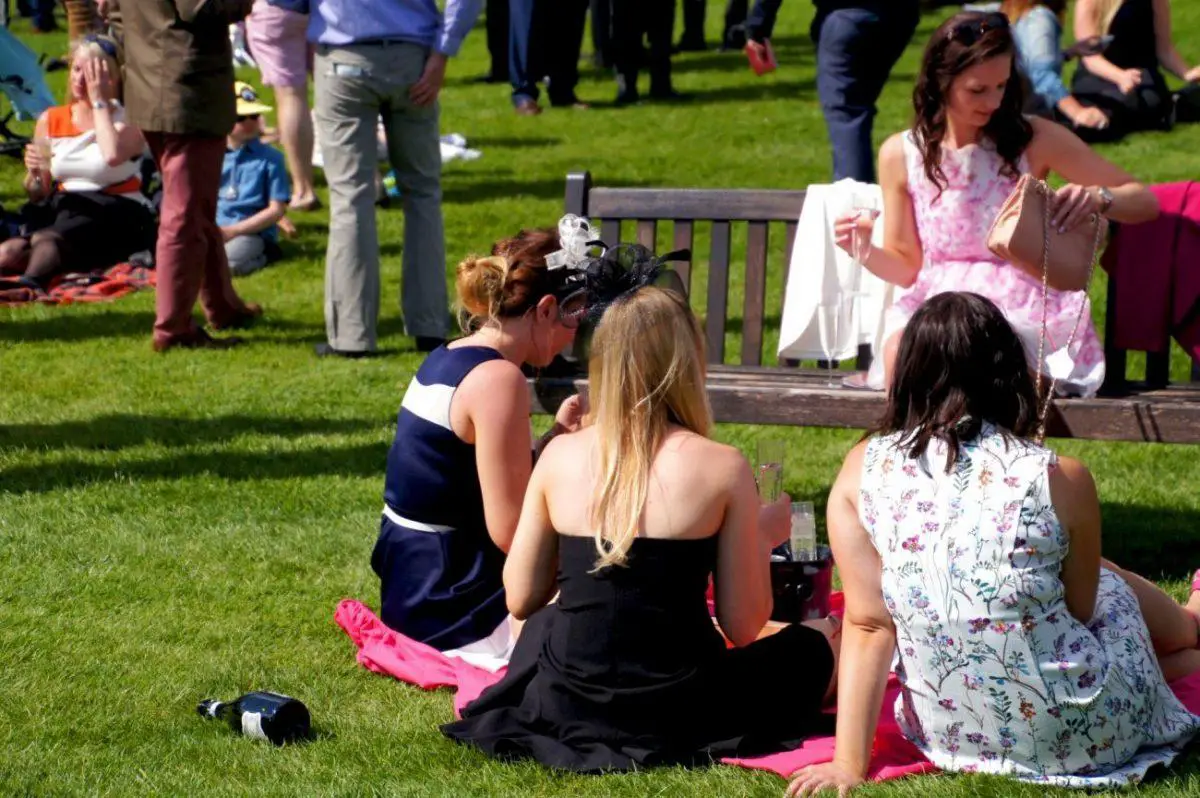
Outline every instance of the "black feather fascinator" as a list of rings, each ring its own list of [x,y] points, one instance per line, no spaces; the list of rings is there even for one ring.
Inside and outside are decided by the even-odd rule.
[[[604,250],[603,254],[590,260],[586,267],[588,300],[588,320],[594,325],[609,307],[624,300],[646,286],[655,286],[676,292],[685,298],[687,293],[682,281],[677,273],[669,268],[667,261],[690,260],[689,250],[680,250],[658,257],[640,244],[622,244]]]

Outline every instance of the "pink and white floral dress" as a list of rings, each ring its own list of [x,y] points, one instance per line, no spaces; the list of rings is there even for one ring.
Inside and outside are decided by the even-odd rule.
[[[888,311],[885,324],[888,335],[902,328],[927,298],[949,291],[973,292],[992,300],[1003,312],[1024,343],[1031,365],[1037,362],[1042,315],[1042,282],[990,253],[986,244],[987,234],[998,211],[1017,183],[1017,178],[1003,173],[1004,162],[989,142],[954,149],[943,148],[942,168],[948,185],[940,190],[925,174],[922,155],[910,130],[903,135],[908,188],[913,204],[918,234],[923,248],[924,262],[914,285]],[[1090,303],[1083,292],[1062,292],[1049,289],[1045,357],[1064,363],[1060,387],[1073,393],[1092,395],[1099,389],[1105,374],[1104,354],[1092,320]],[[1082,302],[1086,303],[1073,344],[1065,351]],[[1030,170],[1024,157],[1019,164],[1022,173]]]

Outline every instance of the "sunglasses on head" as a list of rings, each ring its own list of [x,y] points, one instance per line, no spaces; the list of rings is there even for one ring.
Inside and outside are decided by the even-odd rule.
[[[1000,12],[988,12],[974,18],[966,20],[956,25],[951,29],[949,38],[969,46],[974,44],[989,32],[1009,28],[1009,22],[1007,16]]]
[[[99,36],[95,34],[87,34],[82,41],[86,44],[93,44],[97,46],[109,57],[115,60],[119,60],[117,47],[111,40]]]

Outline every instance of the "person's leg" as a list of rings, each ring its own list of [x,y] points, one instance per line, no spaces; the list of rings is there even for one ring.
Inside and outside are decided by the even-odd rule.
[[[417,108],[408,99],[408,84],[401,79],[397,95],[391,98],[391,112],[384,116],[389,156],[400,186],[405,217],[401,301],[406,334],[417,338],[445,339],[449,332],[449,309],[445,266],[446,260],[442,206],[439,103]],[[392,49],[392,74],[419,76],[424,67],[427,52],[416,46],[403,46]]]
[[[314,148],[312,121],[308,105],[308,94],[306,85],[293,86],[274,86],[280,137],[292,182],[292,197],[290,205],[295,209],[307,209],[315,205],[314,176],[312,157]]]
[[[28,238],[19,236],[7,240],[0,244],[0,274],[23,274],[27,267],[29,258],[30,242]]]
[[[547,67],[549,99],[552,105],[569,106],[579,104],[576,92],[579,76],[578,66],[586,22],[587,0],[551,0],[547,4],[547,33],[554,32],[547,39]]]
[[[507,82],[509,77],[509,0],[486,0],[486,23],[487,43],[490,59],[490,69],[484,80],[488,82]]]
[[[756,0],[746,19],[745,25],[747,37],[760,43],[772,37],[779,10],[782,4],[782,0]]]
[[[535,49],[542,48],[542,42],[535,42],[534,29],[537,0],[511,0],[509,21],[510,31],[509,76],[512,89],[511,97],[515,108],[521,113],[536,113],[539,90],[537,84],[539,79]],[[557,3],[563,0],[550,0]]]
[[[267,262],[265,238],[257,234],[238,236],[225,242],[224,248],[229,265],[229,271],[234,276],[243,276],[251,274],[263,268]]]
[[[30,239],[28,262],[23,276],[36,282],[44,288],[48,286],[51,279],[64,271],[65,260],[64,255],[64,241],[57,232],[50,230],[35,232]]]
[[[612,0],[612,37],[614,65],[617,76],[618,89],[617,104],[625,104],[636,101],[639,96],[637,80],[642,58],[642,45],[645,16],[648,12],[640,0]]]
[[[724,16],[722,44],[722,49],[740,49],[744,44],[744,26],[747,16],[749,5],[749,0],[728,0]]]
[[[326,261],[325,313],[328,342],[336,350],[348,352],[370,351],[375,349],[380,287],[374,180],[378,169],[376,132],[382,98],[373,87],[379,67],[359,51],[346,48],[321,48],[317,54],[315,107],[317,125],[330,197],[330,217]]]
[[[674,94],[671,77],[671,55],[675,14],[675,0],[647,0],[645,10],[649,49],[650,95],[657,98],[671,98]]]
[[[688,50],[701,51],[706,49],[705,27],[707,0],[682,0],[683,4],[682,14],[683,18],[683,29],[678,46],[680,50]]]
[[[1186,650],[1195,649],[1200,643],[1200,617],[1196,610],[1179,604],[1155,584],[1132,572],[1121,568],[1107,560],[1102,560],[1101,565],[1121,577],[1130,587],[1137,599],[1155,650],[1160,658]],[[1193,593],[1191,604],[1196,605],[1196,597]]]
[[[593,64],[599,69],[609,69],[614,65],[612,26],[612,8],[613,0],[589,0],[589,8],[591,16],[591,35],[593,51]]]
[[[207,247],[202,230],[193,221],[189,206],[192,194],[185,154],[185,136],[150,132],[145,135],[159,168],[162,184],[162,197],[159,212],[159,226],[156,250],[156,319],[154,329],[155,346],[165,346],[194,336],[198,332],[191,314],[199,292],[204,268],[200,261]],[[218,163],[215,172],[220,171]]]
[[[73,42],[78,41],[88,34],[97,31],[100,25],[100,19],[94,0],[61,0],[66,9],[68,28],[68,41]]]

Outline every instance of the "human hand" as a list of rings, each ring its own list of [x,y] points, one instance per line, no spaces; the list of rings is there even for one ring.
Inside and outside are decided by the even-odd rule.
[[[289,239],[295,238],[297,235],[297,228],[290,218],[285,215],[278,220],[277,226],[282,234]]]
[[[421,76],[415,84],[409,89],[409,97],[417,106],[428,106],[436,101],[443,84],[447,62],[447,56],[441,53],[433,52],[428,58]]]
[[[111,7],[109,0],[97,0],[97,12],[102,19],[106,19],[108,18]]]
[[[109,70],[107,59],[97,56],[86,59],[83,67],[84,75],[89,99],[94,103],[111,101],[115,95],[114,81]]]
[[[779,498],[772,503],[761,506],[759,510],[759,530],[764,539],[772,549],[788,541],[790,535],[791,497],[785,492],[781,492]]]
[[[582,426],[584,417],[588,409],[586,400],[581,394],[576,394],[567,398],[560,406],[555,416],[555,423],[563,428],[568,432],[578,431]]]
[[[1183,80],[1190,83],[1195,83],[1200,82],[1200,66],[1196,66],[1184,73]]]
[[[1059,189],[1050,198],[1051,227],[1061,233],[1069,231],[1086,221],[1091,215],[1100,211],[1101,202],[1094,192],[1088,188],[1077,184],[1069,184]]]
[[[836,790],[839,798],[844,798],[854,789],[864,783],[864,778],[854,775],[850,770],[832,762],[805,767],[794,773],[792,779],[785,792],[786,798],[815,795],[822,791],[829,789]]]
[[[24,163],[28,172],[33,173],[45,172],[50,170],[50,164],[35,143],[30,143],[25,146],[24,153]]]
[[[1109,118],[1107,114],[1099,108],[1093,107],[1084,107],[1081,111],[1074,116],[1072,120],[1076,126],[1097,129],[1104,129],[1108,127],[1109,123]]]
[[[874,224],[877,213],[873,214],[868,212],[856,211],[839,217],[834,224],[834,235],[837,246],[846,252],[853,258],[857,258],[865,253],[856,251],[856,242],[868,242],[872,240]],[[870,259],[871,247],[867,247],[863,262]]]
[[[1121,69],[1114,82],[1123,94],[1127,95],[1131,93],[1141,84],[1143,75],[1142,70],[1137,68]]]
[[[237,236],[238,234],[232,226],[220,226],[219,228],[222,238],[223,243],[227,243]]]

